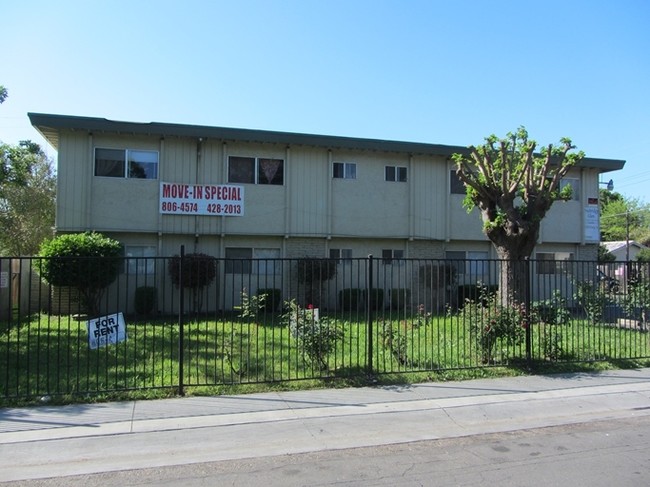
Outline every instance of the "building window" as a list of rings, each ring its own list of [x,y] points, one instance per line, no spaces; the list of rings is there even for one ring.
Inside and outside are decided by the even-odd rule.
[[[153,246],[131,246],[127,245],[125,248],[125,255],[126,271],[128,274],[151,275],[155,273],[155,264],[156,248]]]
[[[400,166],[385,166],[385,181],[403,182],[407,182],[407,168]]]
[[[450,194],[459,194],[466,195],[466,190],[464,184],[457,174],[455,170],[451,170],[450,173]]]
[[[284,159],[260,158],[251,157],[229,156],[228,181],[231,183],[242,183],[272,185],[283,185],[283,172]]]
[[[541,275],[555,275],[567,273],[571,273],[566,261],[573,260],[573,254],[568,252],[538,252],[535,257],[537,273]]]
[[[352,179],[356,179],[356,163],[333,162],[333,178]]]
[[[472,278],[479,278],[489,275],[488,251],[446,251],[446,259],[449,260],[459,276],[469,276]]]
[[[251,265],[253,253],[251,248],[225,248],[225,274],[251,274]]]
[[[382,263],[385,265],[390,265],[394,263],[393,261],[395,260],[399,261],[396,263],[400,264],[404,262],[402,260],[404,257],[404,251],[397,249],[382,249]]]
[[[330,249],[329,255],[330,259],[334,259],[341,262],[345,264],[350,264],[352,257],[352,249]]]
[[[123,178],[125,177],[139,179],[158,179],[158,171],[159,157],[158,152],[152,151],[121,149],[117,149],[95,148],[95,176]]]
[[[281,274],[281,270],[282,268],[280,258],[280,248],[257,248],[253,250],[254,259],[260,259],[256,261],[257,263],[256,273],[259,275],[270,275]]]
[[[576,201],[580,201],[580,180],[577,178],[563,178],[560,182],[560,191],[562,191],[565,187],[570,186],[571,188],[571,200]]]

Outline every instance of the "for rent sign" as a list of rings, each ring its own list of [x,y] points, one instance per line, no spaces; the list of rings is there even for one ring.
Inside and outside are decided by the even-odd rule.
[[[227,185],[199,185],[161,182],[160,199],[160,213],[165,214],[174,214],[220,216],[244,216],[244,190],[243,186]]]
[[[114,344],[126,340],[126,326],[122,312],[93,319],[87,322],[89,341],[89,349],[95,349],[110,344]]]

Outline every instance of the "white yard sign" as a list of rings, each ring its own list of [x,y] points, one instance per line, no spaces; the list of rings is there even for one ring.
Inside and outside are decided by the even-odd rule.
[[[89,341],[89,349],[96,349],[101,346],[105,346],[109,344],[114,344],[126,340],[126,326],[122,312],[93,319],[87,322]]]

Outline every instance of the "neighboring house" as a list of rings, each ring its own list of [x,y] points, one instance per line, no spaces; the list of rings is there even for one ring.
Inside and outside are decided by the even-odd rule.
[[[648,249],[648,247],[631,239],[630,241],[618,241],[602,242],[602,244],[609,252],[615,256],[617,262],[634,261],[641,250]]]
[[[389,263],[394,258],[453,259],[489,259],[497,256],[482,231],[482,224],[475,209],[469,215],[463,207],[464,189],[457,178],[451,155],[467,148],[444,145],[163,123],[135,123],[83,117],[29,113],[31,123],[58,152],[56,233],[96,230],[122,241],[129,257],[173,256],[184,243],[187,252],[201,252],[221,258],[365,257],[371,253]],[[535,255],[539,260],[569,259],[596,260],[599,235],[598,220],[599,175],[622,168],[625,161],[585,158],[562,182],[574,188],[572,201],[556,202],[543,222]],[[480,274],[483,267],[479,262],[470,271]],[[242,266],[224,272],[247,272]],[[154,272],[134,267],[127,272]],[[553,273],[553,265],[544,267],[543,273]]]

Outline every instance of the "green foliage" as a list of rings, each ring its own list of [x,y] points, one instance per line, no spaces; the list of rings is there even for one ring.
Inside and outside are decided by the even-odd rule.
[[[566,354],[563,345],[563,335],[562,328],[571,324],[571,314],[568,308],[567,301],[557,289],[550,299],[545,300],[534,303],[531,307],[530,320],[530,325],[534,324],[539,330],[541,350],[544,356],[551,360],[557,360]]]
[[[200,312],[202,305],[202,290],[213,282],[216,276],[217,267],[216,260],[214,257],[201,253],[190,253],[184,255],[183,260],[178,254],[171,257],[168,263],[168,271],[172,282],[175,286],[185,288],[191,290],[193,312]],[[181,274],[181,259],[183,266]]]
[[[306,258],[298,260],[298,279],[304,284],[310,285],[314,283],[322,283],[331,279],[336,275],[337,267],[337,260],[333,259]]]
[[[635,261],[640,262],[646,263],[650,262],[650,249],[644,248],[645,249],[641,249],[637,255]]]
[[[600,220],[601,234],[601,240],[606,241],[621,241],[629,239],[638,241],[645,244],[650,242],[650,205],[641,201],[636,198],[628,198],[618,193],[605,190],[601,190],[600,194],[601,208]]]
[[[8,96],[8,90],[2,85],[0,85],[0,104],[4,102]]]
[[[601,263],[612,262],[616,261],[616,259],[615,255],[610,252],[605,246],[601,244],[598,248],[598,255],[597,260]]]
[[[0,227],[4,230],[0,235],[0,251],[5,255],[25,256],[38,254],[41,243],[52,237],[52,230],[55,220],[56,177],[52,165],[38,145],[27,141],[23,141],[17,146],[0,145]]]
[[[263,304],[261,305],[260,310],[262,312],[272,313],[276,312],[280,310],[282,293],[281,289],[275,288],[260,288],[257,292],[257,296],[265,295],[265,299]]]
[[[156,302],[157,288],[150,286],[141,286],[136,289],[134,297],[134,309],[138,315],[149,315],[153,310]]]
[[[343,337],[343,330],[337,322],[326,317],[317,317],[314,309],[300,307],[294,299],[284,303],[287,311],[282,317],[288,326],[292,335],[298,341],[298,347],[309,362],[320,370],[324,370],[328,368],[327,360],[330,354],[336,349],[336,345]]]
[[[519,345],[525,337],[526,313],[521,305],[501,304],[496,295],[489,294],[485,287],[479,297],[478,301],[467,301],[463,307],[461,315],[464,319],[469,321],[469,329],[480,351],[483,363],[493,363],[495,359],[495,349],[499,343],[508,346]]]
[[[594,324],[600,324],[604,322],[605,306],[612,302],[610,292],[606,286],[600,286],[599,284],[588,281],[576,282],[576,291],[574,297],[583,309],[590,321]]]
[[[628,282],[627,293],[624,295],[622,304],[627,316],[633,319],[639,319],[642,324],[648,322],[648,318],[650,303],[650,281],[647,275],[647,269],[634,269],[635,272],[631,272],[631,277]]]
[[[391,310],[403,310],[407,309],[410,303],[411,295],[411,290],[407,288],[394,288],[390,290],[390,306]]]
[[[373,310],[377,310],[382,309],[383,305],[384,297],[384,290],[377,288],[373,288],[370,294],[370,308]],[[363,295],[364,305],[367,303],[368,297],[368,291],[364,289]]]
[[[68,286],[76,288],[80,293],[90,313],[96,315],[99,311],[99,302],[106,287],[112,283],[118,276],[122,263],[123,246],[117,241],[98,233],[92,232],[61,235],[43,243],[40,250],[39,270],[42,277],[50,284],[56,286]]]
[[[212,283],[216,276],[216,261],[214,257],[201,253],[190,253],[184,255],[183,262],[183,272],[181,277],[181,257],[177,255],[172,256],[168,264],[168,271],[173,284],[178,287],[182,287],[192,289],[200,289]]]
[[[339,304],[342,310],[347,311],[353,311],[358,310],[362,300],[362,290],[357,288],[346,288],[339,291]]]
[[[264,307],[267,297],[267,293],[259,293],[253,296],[248,295],[244,288],[241,292],[241,305],[233,307],[239,311],[238,317],[256,319]]]

